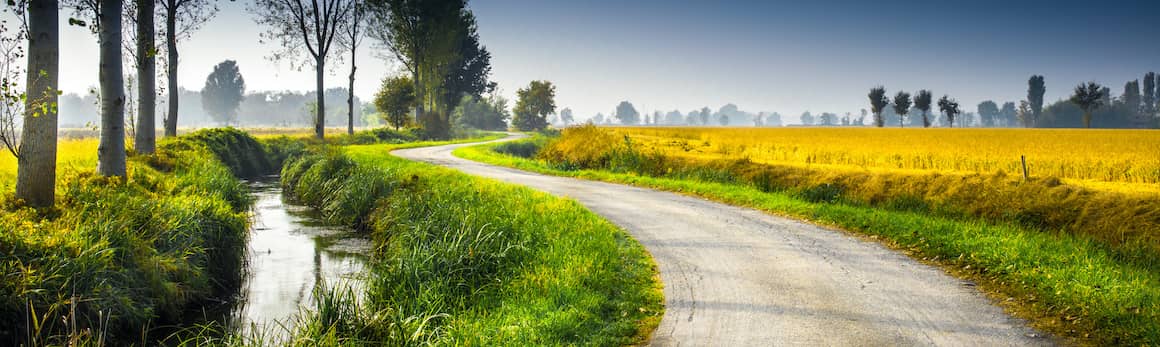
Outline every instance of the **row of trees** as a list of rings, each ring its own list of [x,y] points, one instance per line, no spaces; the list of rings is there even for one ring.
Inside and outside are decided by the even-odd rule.
[[[155,17],[163,17],[169,101],[164,127],[166,136],[176,136],[180,101],[177,77],[178,59],[177,43],[214,16],[218,10],[213,0],[136,0],[126,5],[123,0],[58,0],[34,1],[10,1],[8,5],[22,19],[20,30],[3,33],[10,43],[28,43],[27,64],[21,69],[16,62],[25,56],[22,49],[5,51],[4,100],[3,141],[18,160],[17,197],[33,207],[52,206],[54,199],[59,57],[59,9],[63,5],[74,10],[75,17],[68,20],[70,24],[88,27],[96,34],[99,45],[100,144],[98,150],[98,174],[122,178],[126,172],[125,110],[129,93],[125,93],[124,53],[128,51],[138,79],[136,149],[140,154],[154,151],[154,125],[157,89],[156,65],[160,51],[156,44]],[[352,60],[363,35],[370,36],[392,52],[411,73],[414,82],[418,116],[433,137],[448,137],[450,107],[465,94],[478,96],[495,88],[486,78],[490,73],[490,55],[479,43],[475,21],[464,0],[257,0],[247,8],[266,29],[261,41],[280,45],[271,58],[300,66],[311,64],[316,71],[315,136],[322,138],[326,112],[324,77],[327,62],[343,50],[352,54],[351,89],[357,66]],[[348,131],[353,131],[354,97],[348,97]],[[126,35],[137,44],[127,47],[124,43]],[[136,30],[123,31],[126,21]]]
[[[979,127],[1083,127],[1090,128],[1095,124],[1102,127],[1133,128],[1160,127],[1160,119],[1157,114],[1160,109],[1160,79],[1153,71],[1144,75],[1143,89],[1139,80],[1127,81],[1120,97],[1112,97],[1110,89],[1094,82],[1079,84],[1068,99],[1058,101],[1045,107],[1044,96],[1046,92],[1045,79],[1040,74],[1029,77],[1027,98],[1018,102],[1006,102],[1000,105],[990,100],[979,103],[976,108]],[[871,107],[875,116],[875,125],[881,127],[887,124],[890,111],[899,118],[898,125],[905,126],[907,117],[911,118],[911,124],[927,127],[932,124],[928,116],[930,109],[930,91],[920,90],[912,99],[909,93],[898,92],[892,100],[887,97],[885,89],[881,87],[871,88],[869,96]],[[949,126],[953,126],[956,116],[962,113],[955,101],[945,96],[937,103]]]

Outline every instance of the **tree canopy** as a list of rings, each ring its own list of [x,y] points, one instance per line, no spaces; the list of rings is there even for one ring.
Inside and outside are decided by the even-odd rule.
[[[227,60],[216,65],[207,78],[201,94],[203,107],[219,124],[228,125],[237,121],[237,111],[245,93],[245,82],[235,61]]]
[[[871,106],[871,111],[874,116],[875,125],[882,128],[885,124],[885,120],[883,116],[883,112],[889,103],[886,94],[885,87],[879,86],[871,89],[868,95]]]
[[[408,114],[416,102],[414,89],[414,85],[409,77],[403,76],[384,79],[380,90],[375,94],[374,104],[377,109],[385,115],[385,121],[397,130],[401,127],[407,125],[409,120]]]
[[[555,87],[550,81],[531,81],[527,87],[517,90],[517,100],[514,111],[513,125],[518,129],[522,131],[527,131],[544,129],[548,124],[547,119],[547,115],[555,113]]]
[[[632,125],[639,124],[640,122],[639,114],[633,105],[627,101],[621,101],[616,107],[616,112],[614,116],[616,118],[624,125]],[[703,112],[708,110],[707,107]]]

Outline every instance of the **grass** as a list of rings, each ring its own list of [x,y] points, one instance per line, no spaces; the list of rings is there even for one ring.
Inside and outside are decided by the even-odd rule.
[[[684,193],[841,228],[883,240],[886,244],[918,258],[941,266],[956,275],[976,280],[1008,310],[1018,316],[1030,319],[1032,325],[1083,344],[1152,345],[1160,343],[1160,276],[1156,263],[1128,256],[1108,243],[1079,234],[1047,232],[1026,227],[1018,223],[971,218],[948,218],[905,206],[882,208],[835,199],[836,194],[820,186],[796,191],[773,189],[739,179],[729,171],[705,170],[695,176],[691,170],[671,176],[656,152],[622,152],[609,156],[607,152],[624,151],[619,145],[590,141],[577,141],[579,150],[570,162],[530,159],[498,153],[493,148],[512,145],[491,144],[458,149],[455,154],[464,158],[542,173],[629,184]],[[581,169],[579,164],[588,159],[600,169]],[[613,140],[624,141],[623,137],[611,136]]]
[[[302,319],[293,344],[312,345],[405,345],[428,344],[484,345],[620,345],[644,343],[663,315],[662,296],[654,265],[642,247],[617,228],[574,202],[524,188],[390,156],[390,149],[426,145],[418,142],[401,145],[366,145],[324,150],[290,160],[283,169],[283,186],[298,200],[317,207],[330,220],[349,224],[372,235],[376,249],[365,301],[361,304],[347,295],[331,293],[318,309]]]
[[[0,301],[0,341],[34,345],[83,344],[124,344],[142,341],[153,333],[151,328],[187,321],[187,310],[234,295],[242,276],[250,201],[249,189],[235,177],[239,174],[217,160],[213,153],[221,153],[222,144],[196,135],[161,141],[157,154],[130,158],[127,178],[103,178],[88,169],[64,169],[60,174],[57,205],[50,209],[36,210],[21,207],[8,196],[2,198],[0,219]],[[86,141],[63,146],[62,156],[85,162]],[[233,137],[231,143],[246,142],[249,136],[237,131],[206,131],[218,138]]]

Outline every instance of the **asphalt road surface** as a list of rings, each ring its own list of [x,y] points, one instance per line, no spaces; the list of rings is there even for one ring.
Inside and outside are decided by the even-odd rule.
[[[1053,342],[1001,310],[971,284],[877,244],[838,231],[753,210],[682,195],[631,186],[550,176],[474,162],[452,156],[453,149],[476,144],[462,144],[393,151],[396,156],[452,168],[471,174],[522,185],[574,200],[623,228],[648,249],[658,265],[664,289],[666,311],[651,341],[653,345],[682,346],[856,345],[861,346],[939,345],[961,346],[1049,345]]]

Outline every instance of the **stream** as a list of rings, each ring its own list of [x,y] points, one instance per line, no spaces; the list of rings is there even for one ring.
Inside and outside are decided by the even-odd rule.
[[[348,285],[356,294],[362,292],[362,277],[371,247],[368,238],[356,234],[349,228],[324,224],[312,208],[292,204],[284,198],[276,176],[250,182],[254,203],[250,238],[246,280],[241,288],[238,299],[226,320],[231,330],[244,336],[262,336],[268,339],[278,340],[287,336],[301,308],[313,309],[313,290],[320,282],[331,288],[343,288]]]

